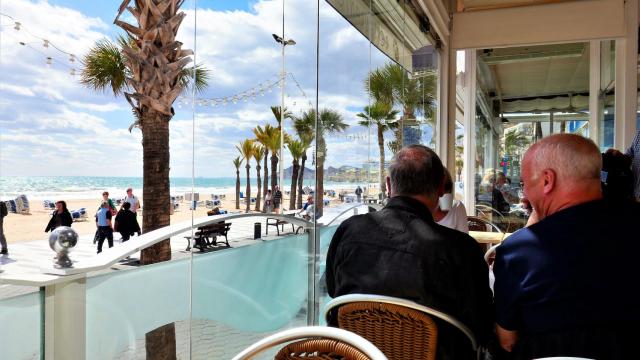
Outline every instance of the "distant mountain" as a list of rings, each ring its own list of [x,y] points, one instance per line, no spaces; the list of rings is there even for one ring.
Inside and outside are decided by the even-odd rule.
[[[306,180],[315,179],[315,170],[309,168],[305,166],[304,175],[304,179]],[[292,172],[293,166],[284,169],[284,175],[285,179],[291,179]]]

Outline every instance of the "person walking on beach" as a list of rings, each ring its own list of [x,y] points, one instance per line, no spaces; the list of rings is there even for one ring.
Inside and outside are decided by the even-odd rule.
[[[268,189],[266,195],[265,194],[264,204],[263,208],[265,213],[271,213],[273,210],[273,197],[271,189]]]
[[[101,253],[103,244],[106,237],[108,241],[109,248],[113,247],[113,233],[111,221],[112,216],[110,211],[108,202],[104,201],[101,206],[96,215],[96,224],[98,231],[98,238],[97,253]]]
[[[275,193],[273,197],[274,201],[274,203],[275,213],[278,214],[280,213],[280,206],[282,202],[282,193],[278,185],[276,185],[275,189]]]
[[[115,205],[113,201],[109,197],[109,192],[107,191],[105,191],[102,193],[103,199],[102,201],[107,201],[111,212],[112,216],[114,216],[117,214],[117,210]]]
[[[355,193],[357,197],[357,201],[359,204],[362,200],[362,195],[363,191],[361,187],[359,186],[356,187]]]
[[[141,230],[137,220],[136,214],[130,211],[131,203],[125,202],[122,206],[122,208],[117,214],[115,218],[114,227],[114,231],[119,232],[122,238],[122,242],[129,240],[134,233],[137,233],[139,237],[141,234]]]
[[[66,226],[70,227],[73,221],[70,213],[67,208],[66,201],[58,201],[55,203],[56,209],[53,213],[51,218],[46,228],[45,227],[45,232],[52,231],[58,227],[62,226]]]
[[[1,245],[0,255],[8,255],[8,250],[6,238],[4,234],[3,226],[4,216],[5,218],[8,214],[8,209],[6,204],[4,201],[0,201],[0,247]]]
[[[130,211],[134,212],[132,213],[137,213],[137,211],[140,207],[140,203],[138,199],[134,194],[133,196],[132,188],[129,188],[126,190],[127,196],[124,198],[123,203],[128,202],[131,206]]]

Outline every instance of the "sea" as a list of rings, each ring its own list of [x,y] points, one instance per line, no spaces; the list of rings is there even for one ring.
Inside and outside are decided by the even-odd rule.
[[[41,200],[100,199],[103,191],[107,190],[112,198],[125,197],[128,186],[134,189],[133,194],[142,196],[143,177],[108,177],[86,176],[31,176],[27,177],[17,176],[1,176],[0,181],[0,200],[7,200],[14,199],[20,195],[26,195],[28,199]],[[171,177],[170,182],[170,193],[174,196],[183,195],[192,191],[193,182],[193,192],[203,194],[226,194],[235,192],[236,177],[205,178],[197,176],[192,183],[192,178],[182,177]],[[325,182],[324,186],[325,190],[330,189],[338,191],[342,189],[352,189],[360,184],[345,182]],[[284,179],[284,190],[288,190],[291,184],[290,179]],[[305,180],[304,186],[314,187],[314,180]],[[250,179],[252,191],[256,191],[256,179]],[[246,179],[241,179],[241,191],[245,190]]]

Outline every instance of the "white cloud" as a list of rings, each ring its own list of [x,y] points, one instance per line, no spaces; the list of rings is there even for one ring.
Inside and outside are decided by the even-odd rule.
[[[0,89],[0,131],[3,143],[0,159],[0,167],[22,175],[66,174],[71,169],[77,175],[142,175],[141,131],[137,128],[130,134],[126,129],[133,119],[129,106],[123,98],[114,98],[109,92],[98,94],[85,88],[69,75],[70,66],[78,68],[80,63],[70,64],[66,55],[44,48],[24,31],[16,32],[11,26],[1,28],[0,71],[3,75]],[[303,0],[286,1],[285,36],[296,40],[296,46],[286,46],[286,71],[294,74],[306,97],[289,76],[286,82],[286,106],[297,115],[316,102],[316,86],[320,87],[319,105],[337,110],[352,127],[348,133],[363,132],[356,128],[356,113],[369,103],[362,84],[369,67],[369,46],[366,40],[325,2],[320,2],[321,34],[316,34],[316,3]],[[274,81],[281,72],[281,48],[270,35],[282,32],[281,1],[260,0],[253,3],[250,11],[217,11],[198,8],[196,60],[212,72],[209,86],[202,98],[219,98],[242,93],[269,79]],[[177,113],[170,123],[171,176],[191,176],[191,159],[195,158],[196,176],[235,176],[231,161],[238,154],[234,147],[241,139],[253,137],[251,130],[257,125],[276,124],[269,106],[280,105],[280,87],[253,100],[225,106],[196,108],[194,137],[191,111],[186,107],[176,108]],[[46,37],[66,51],[82,55],[99,39],[114,31],[115,26],[75,10],[56,5],[54,0],[12,0],[3,2],[2,11],[21,20],[25,29]],[[368,146],[339,137],[331,138],[327,165],[360,164],[366,159]],[[195,30],[192,9],[185,9],[187,16],[177,37],[185,43],[184,48],[194,48],[193,37]],[[320,83],[317,85],[316,42],[320,41]],[[56,59],[49,70],[44,65],[47,52]],[[16,40],[35,41],[30,48],[18,45]],[[287,121],[284,128],[291,133],[291,123]]]

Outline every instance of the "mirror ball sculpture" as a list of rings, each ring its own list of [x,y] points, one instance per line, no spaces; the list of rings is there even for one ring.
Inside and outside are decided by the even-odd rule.
[[[68,253],[77,245],[79,236],[76,231],[70,227],[62,226],[55,229],[49,236],[49,247],[57,253],[57,257],[54,263],[54,268],[67,268],[72,267],[72,262],[68,255]]]

